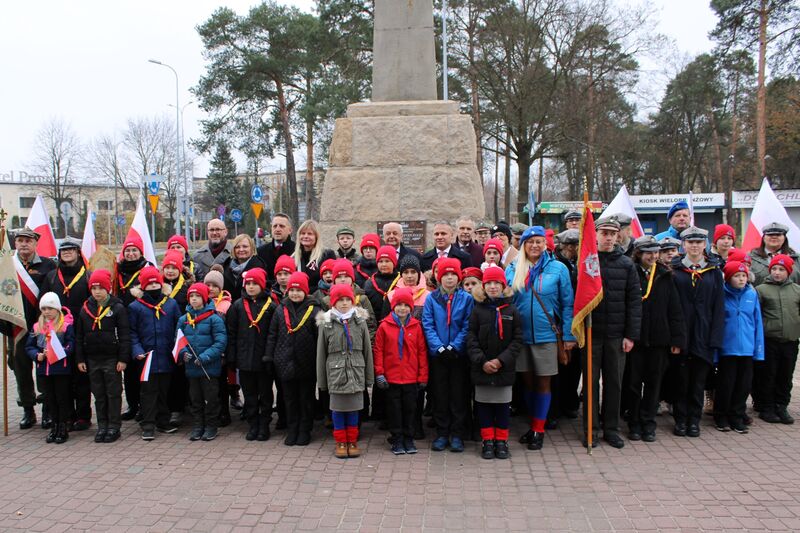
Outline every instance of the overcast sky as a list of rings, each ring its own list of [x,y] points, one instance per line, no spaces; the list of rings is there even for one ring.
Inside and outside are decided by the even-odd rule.
[[[0,173],[30,169],[33,142],[37,131],[50,117],[60,117],[69,122],[82,140],[87,142],[97,135],[123,129],[127,118],[162,113],[174,118],[175,88],[175,77],[167,68],[147,63],[152,57],[172,66],[178,71],[181,107],[190,102],[189,88],[197,83],[204,70],[201,41],[195,29],[219,6],[226,5],[241,13],[246,13],[250,6],[259,3],[246,0],[194,0],[190,1],[148,0],[83,0],[72,2],[50,0],[5,2],[0,20],[0,112]],[[680,53],[690,57],[712,48],[707,36],[716,22],[706,0],[654,0],[658,30],[676,43]],[[184,125],[187,139],[197,135],[202,112],[191,102],[184,111]],[[646,64],[645,68],[662,88],[667,78],[658,74],[668,65]],[[314,0],[287,0],[283,2],[311,11]],[[195,168],[195,175],[204,175],[208,164],[202,159]]]

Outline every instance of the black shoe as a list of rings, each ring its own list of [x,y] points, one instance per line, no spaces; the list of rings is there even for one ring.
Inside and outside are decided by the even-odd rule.
[[[33,407],[25,408],[22,419],[20,420],[19,427],[23,430],[32,428],[37,421],[36,415],[35,411]]]
[[[182,413],[180,412],[172,412],[170,415],[169,423],[168,421],[169,426],[176,428],[180,427],[180,426],[182,422]]]
[[[157,431],[162,433],[169,434],[177,432],[177,427],[169,426],[156,426]]]
[[[495,457],[502,460],[510,458],[510,452],[508,444],[508,441],[502,440],[496,440],[494,444],[495,444]]]
[[[44,429],[49,429],[49,428],[53,427],[53,422],[51,417],[43,412],[42,417],[41,424],[41,428]],[[35,419],[34,417],[34,421],[35,423]]]
[[[265,430],[259,430],[259,431],[256,438],[257,441],[268,441],[271,435],[270,431],[268,428]]]
[[[527,449],[530,450],[540,450],[543,448],[544,434],[545,433],[533,432],[531,437],[528,442]]]
[[[406,437],[403,440],[403,445],[406,454],[417,454],[418,450],[415,444],[414,439]]]
[[[558,420],[553,418],[554,419],[547,419],[545,423],[545,429],[550,430],[554,430],[558,428]]]
[[[748,428],[744,423],[737,421],[735,422],[731,422],[730,427],[733,431],[739,434],[745,434],[749,433],[749,429]]]
[[[138,409],[129,408],[121,414],[121,419],[124,421],[132,420],[136,417],[137,411]]]
[[[57,444],[61,444],[67,441],[69,437],[66,423],[59,423],[54,441]]]
[[[119,439],[121,435],[120,429],[109,429],[106,434],[104,439],[104,443],[112,443]]]
[[[292,446],[296,445],[299,436],[298,431],[294,430],[289,430],[286,435],[284,441],[284,445],[288,446]]]
[[[482,444],[481,457],[488,460],[495,458],[495,442],[492,440],[484,440]]]
[[[299,431],[297,438],[296,445],[301,446],[307,446],[311,441],[311,436],[310,431]]]
[[[604,435],[603,440],[605,440],[608,444],[614,448],[619,449],[623,448],[625,444],[624,439],[618,434],[614,433],[612,434]]]
[[[197,441],[202,439],[204,432],[204,428],[200,427],[194,427],[189,436],[189,440],[192,441]]]
[[[687,428],[686,432],[686,436],[694,438],[699,437],[700,433],[700,429],[698,424],[693,422],[688,425]]]
[[[219,427],[228,427],[232,422],[231,417],[229,413],[224,413],[226,414],[221,414],[219,417]]]
[[[632,441],[638,441],[642,440],[642,435],[640,431],[638,430],[630,430],[628,435],[628,439]]]
[[[647,442],[650,443],[655,442],[656,438],[655,432],[650,432],[644,431],[641,436],[643,442]]]
[[[406,451],[400,438],[396,438],[392,444],[391,448],[391,452],[395,455],[405,455]]]
[[[716,418],[714,424],[717,431],[723,432],[727,432],[732,429],[732,425],[728,423],[727,419],[720,418]]]
[[[217,437],[218,433],[218,429],[215,427],[207,427],[204,432],[202,436],[202,440],[205,441],[211,441],[215,439]]]
[[[777,406],[776,414],[780,420],[782,424],[790,425],[794,423],[794,418],[789,414],[786,406]]]
[[[258,433],[258,427],[256,426],[251,426],[245,436],[245,439],[249,441],[253,441],[257,439]]]
[[[57,432],[57,430],[55,427],[51,427],[50,431],[46,437],[45,441],[47,442],[45,443],[54,443]]]
[[[530,440],[534,433],[532,430],[528,430],[527,432],[520,437],[519,442],[522,444],[527,444],[531,441]]]
[[[105,428],[101,428],[99,429],[98,429],[95,435],[94,440],[95,443],[103,443],[107,434],[107,430]]]
[[[679,422],[681,423],[676,423],[673,430],[673,433],[675,436],[679,436],[683,437],[687,435],[687,427],[685,423]]]
[[[766,422],[771,423],[780,423],[781,421],[780,417],[772,410],[763,410],[759,413],[759,417]]]
[[[230,400],[230,407],[236,410],[242,410],[243,408],[243,404],[237,393],[237,395],[236,396],[232,396]]]
[[[77,419],[72,425],[72,431],[84,431],[90,429],[91,425],[92,425],[91,421],[84,419]]]
[[[154,430],[150,429],[147,429],[142,431],[142,437],[141,435],[142,440],[149,441],[155,440],[154,439]]]

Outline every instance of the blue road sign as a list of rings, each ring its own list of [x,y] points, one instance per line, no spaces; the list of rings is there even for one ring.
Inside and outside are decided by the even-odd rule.
[[[263,199],[264,196],[263,191],[258,184],[254,184],[251,189],[251,200],[255,203],[260,203]]]
[[[117,215],[116,220],[116,225],[120,226],[124,226],[126,223],[126,219],[124,215]]]
[[[159,194],[160,184],[160,182],[156,181],[149,181],[147,184],[149,193],[152,195],[156,195]]]
[[[232,222],[238,223],[242,221],[242,211],[238,209],[232,209],[230,213],[230,218]]]

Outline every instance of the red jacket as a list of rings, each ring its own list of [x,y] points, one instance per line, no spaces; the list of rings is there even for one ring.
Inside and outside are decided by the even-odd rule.
[[[384,375],[387,381],[392,384],[428,383],[428,375],[427,347],[421,324],[417,319],[410,317],[405,329],[402,358],[399,354],[399,340],[400,328],[390,313],[381,322],[376,334],[373,352],[375,376]]]

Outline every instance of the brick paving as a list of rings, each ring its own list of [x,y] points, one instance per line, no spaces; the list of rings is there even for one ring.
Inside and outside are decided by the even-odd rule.
[[[187,427],[172,435],[156,434],[156,441],[143,442],[135,424],[124,422],[123,439],[113,444],[94,444],[94,431],[72,433],[66,445],[45,444],[43,429],[18,430],[20,410],[12,404],[9,437],[0,439],[0,530],[5,531],[283,531],[428,531],[451,530],[574,531],[800,531],[800,462],[796,454],[800,422],[797,426],[769,425],[756,419],[750,434],[718,433],[705,418],[700,439],[672,437],[669,417],[660,417],[657,443],[627,442],[623,451],[601,444],[590,458],[579,444],[577,421],[568,421],[547,435],[543,452],[529,452],[515,442],[523,429],[522,419],[514,419],[512,457],[509,461],[485,461],[477,456],[477,443],[467,443],[466,454],[429,452],[430,439],[421,441],[418,455],[393,457],[385,443],[385,434],[366,422],[361,445],[365,453],[358,459],[338,460],[332,457],[333,445],[330,433],[317,425],[310,447],[287,447],[282,444],[283,431],[274,432],[269,442],[245,442],[243,422],[237,421],[212,442],[189,442]]]

